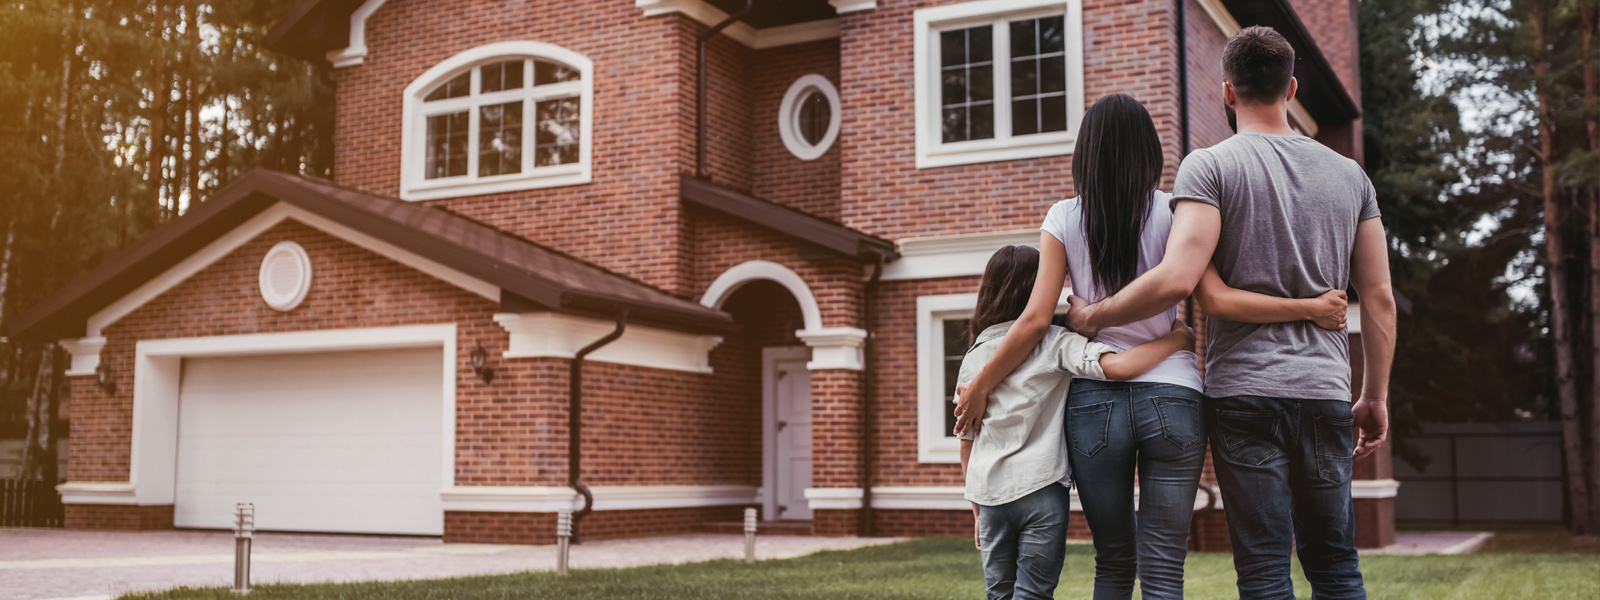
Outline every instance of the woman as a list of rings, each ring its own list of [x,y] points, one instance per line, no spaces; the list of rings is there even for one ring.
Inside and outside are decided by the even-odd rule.
[[[1067,435],[1069,461],[1096,550],[1095,600],[1131,598],[1136,576],[1145,599],[1181,598],[1188,531],[1206,447],[1200,402],[1202,385],[1195,353],[1183,350],[1168,357],[1151,370],[1127,382],[1074,378],[1067,400]],[[1028,356],[1044,336],[1059,301],[1064,281],[1070,275],[1073,293],[1093,302],[1109,297],[1161,261],[1172,224],[1171,195],[1156,189],[1164,167],[1160,140],[1150,116],[1141,103],[1122,93],[1102,97],[1084,115],[1075,147],[1071,173],[1080,196],[1052,206],[1042,227],[1038,276],[1025,311],[980,373],[959,392],[958,431],[963,431],[984,415],[989,393]],[[1226,318],[1255,322],[1292,321],[1343,311],[1342,300],[1332,293],[1310,300],[1279,299],[1227,289]],[[1167,335],[1178,312],[1176,306],[1149,319],[1100,331],[1095,340],[1121,351]],[[1140,488],[1137,524],[1135,520],[1134,475],[1137,466]],[[1326,323],[1343,327],[1343,323],[1331,318]]]

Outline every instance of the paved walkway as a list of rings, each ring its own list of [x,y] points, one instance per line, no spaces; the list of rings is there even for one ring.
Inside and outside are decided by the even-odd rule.
[[[188,587],[231,586],[234,542],[231,532],[92,532],[37,529],[0,529],[0,600],[107,599],[122,593]],[[554,569],[555,547],[464,544],[442,544],[439,539],[317,535],[256,534],[251,572],[253,583],[420,579]],[[573,547],[572,568],[622,567],[743,557],[743,535],[695,535],[593,542]],[[788,558],[823,550],[852,548],[898,541],[893,538],[821,538],[766,536],[757,540],[758,558]]]
[[[1395,544],[1376,550],[1361,550],[1361,554],[1418,555],[1435,554],[1460,554],[1471,553],[1482,547],[1494,534],[1490,532],[1396,532]]]

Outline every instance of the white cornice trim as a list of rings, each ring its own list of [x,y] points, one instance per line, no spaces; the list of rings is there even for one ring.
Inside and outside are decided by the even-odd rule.
[[[71,355],[70,367],[62,374],[66,376],[74,376],[93,375],[100,362],[100,353],[107,341],[105,337],[94,336],[78,339],[62,339],[57,343]]]
[[[268,208],[190,255],[175,265],[89,317],[86,324],[86,338],[99,337],[106,328],[286,219],[292,219],[352,244],[363,248],[495,302],[499,302],[499,287],[462,273],[426,258],[297,207],[280,202]]]
[[[743,485],[686,485],[682,486],[598,486],[591,488],[594,498],[594,509],[602,511],[750,505],[759,504],[758,487]],[[524,512],[554,512],[581,508],[581,499],[573,488],[561,486],[509,487],[475,486],[455,486],[440,490],[445,511]]]
[[[796,330],[796,336],[812,349],[812,359],[806,364],[809,370],[843,369],[860,371],[864,369],[862,350],[867,334],[865,330],[852,327],[836,327],[814,330]]]
[[[881,279],[885,281],[923,279],[981,275],[993,253],[1003,246],[1013,245],[1038,246],[1040,231],[1035,229],[902,239],[897,242],[900,257],[885,267]]]
[[[1393,479],[1385,479],[1381,480],[1351,480],[1351,496],[1355,499],[1371,499],[1392,498],[1397,496],[1400,482]]]
[[[1242,28],[1220,0],[1197,0],[1198,3],[1222,33],[1225,38],[1230,38]],[[1319,130],[1318,125],[1297,98],[1289,102],[1288,109],[1291,122],[1301,130],[1306,136],[1315,137]]]
[[[135,494],[135,485],[131,482],[67,482],[55,486],[64,504],[118,504],[131,505],[138,504]]]
[[[609,321],[548,312],[534,313],[497,313],[493,319],[510,334],[508,348],[503,355],[507,359],[539,357],[573,358],[580,349],[611,332],[616,325]],[[708,353],[723,340],[718,336],[697,335],[630,324],[620,339],[596,351],[589,358],[597,361],[696,373],[712,373]]]
[[[743,22],[736,22],[723,30],[723,34],[745,46],[756,50],[836,38],[840,35],[840,20],[835,18],[761,29],[754,28]],[[636,7],[642,9],[645,18],[668,14],[680,13],[711,27],[725,20],[729,14],[702,0],[635,0]]]
[[[325,55],[335,69],[362,64],[367,53],[367,48],[365,44],[365,23],[377,10],[383,6],[386,0],[367,0],[351,14],[350,21],[349,43],[346,48],[330,51]]]
[[[835,9],[838,14],[844,14],[848,13],[874,9],[878,0],[829,0],[829,2]]]

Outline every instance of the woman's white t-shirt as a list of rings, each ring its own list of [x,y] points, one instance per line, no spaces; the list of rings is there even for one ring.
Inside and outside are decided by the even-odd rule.
[[[1073,198],[1058,202],[1050,209],[1041,228],[1065,245],[1072,293],[1093,303],[1104,299],[1107,295],[1094,281],[1088,246],[1084,231],[1080,198]],[[1169,203],[1172,195],[1154,189],[1150,199],[1151,209],[1140,240],[1136,275],[1142,275],[1162,261],[1173,220]],[[1173,307],[1153,317],[1121,326],[1102,329],[1094,340],[1115,347],[1119,352],[1170,333],[1172,322],[1178,317],[1178,306]],[[1138,382],[1175,384],[1198,390],[1203,390],[1196,354],[1179,350],[1146,374],[1132,380]]]

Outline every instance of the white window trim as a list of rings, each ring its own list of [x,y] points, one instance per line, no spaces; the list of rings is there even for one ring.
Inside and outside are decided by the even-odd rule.
[[[826,77],[816,74],[808,74],[797,79],[787,91],[780,105],[778,120],[779,133],[785,147],[796,157],[804,161],[812,161],[824,155],[835,142],[838,136],[842,117],[840,97],[836,87]],[[823,137],[817,144],[811,145],[798,130],[799,103],[810,95],[813,90],[822,93],[829,104],[829,126]]]
[[[915,12],[915,82],[916,164],[918,169],[1071,154],[1084,107],[1083,68],[1083,32],[1080,0],[981,0],[974,2],[921,9]],[[939,91],[938,32],[1007,20],[1043,17],[1064,13],[1068,114],[1066,131],[1015,137],[1010,136],[1010,80],[999,69],[995,69],[995,138],[946,144],[941,141]],[[996,65],[1009,56],[1008,28],[996,27],[994,38]]]
[[[269,307],[280,312],[289,312],[298,307],[307,296],[313,280],[313,268],[309,257],[304,247],[293,241],[285,240],[274,245],[264,256],[259,270],[258,281],[261,296]],[[271,292],[269,266],[273,260],[283,255],[287,255],[289,259],[297,262],[303,274],[301,284],[290,297],[284,298],[274,297]]]
[[[590,59],[575,52],[547,43],[528,41],[513,41],[489,44],[464,51],[431,68],[407,86],[404,93],[401,198],[410,201],[427,200],[590,183],[592,178],[594,65]],[[476,66],[516,58],[550,60],[579,71],[581,81],[532,88],[532,73],[525,71],[524,82],[528,86],[520,90],[424,103],[422,97],[425,91],[471,68],[473,91],[478,87]],[[492,103],[494,97],[501,95],[508,101],[524,100],[523,168],[521,173],[480,178],[476,174],[478,106]],[[580,103],[580,136],[579,161],[573,164],[532,169],[534,134],[533,103],[542,97],[550,95],[564,96],[578,92]],[[460,111],[465,106],[469,106],[468,174],[462,177],[432,180],[425,179],[426,117],[431,114]],[[523,64],[525,69],[532,69],[530,61]]]
[[[944,319],[969,319],[976,305],[977,293],[923,296],[917,299],[917,360],[918,400],[917,404],[918,426],[918,462],[923,463],[959,463],[959,439],[944,430],[944,366],[941,333]],[[1069,305],[1070,290],[1064,289],[1057,304],[1057,313],[1063,312]]]

